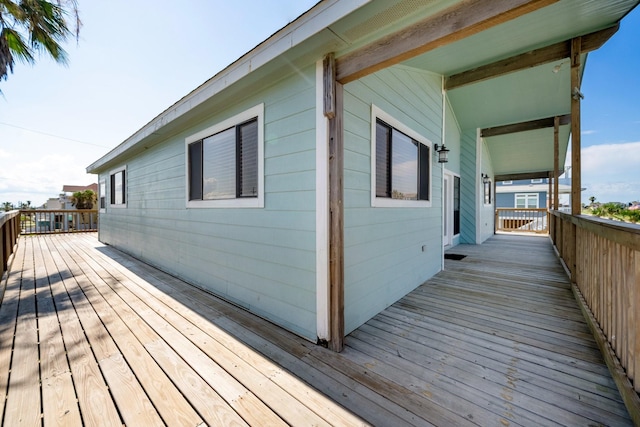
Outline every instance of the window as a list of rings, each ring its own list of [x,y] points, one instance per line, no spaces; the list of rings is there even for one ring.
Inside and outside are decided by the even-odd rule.
[[[430,206],[431,185],[430,172],[431,147],[429,142],[380,110],[372,106],[372,141],[375,145],[372,149],[372,206]]]
[[[539,193],[515,193],[515,207],[519,209],[530,209],[539,207]]]
[[[187,207],[263,207],[262,176],[263,164],[262,160],[263,146],[262,118],[264,106],[260,105],[188,138],[186,142],[187,168]]]
[[[453,203],[453,234],[455,235],[460,234],[460,177],[454,175],[454,180]]]
[[[104,179],[99,181],[99,209],[103,211],[106,209],[106,182]]]
[[[531,183],[534,184],[538,184],[543,183],[543,179],[531,179]]]
[[[110,204],[113,206],[119,206],[123,207],[126,206],[126,169],[121,169],[110,174],[110,195],[111,193]]]
[[[492,203],[492,181],[490,180],[485,181],[487,182],[483,182],[484,203],[486,205],[488,205]]]
[[[512,185],[513,183],[513,181],[502,181],[502,185]]]

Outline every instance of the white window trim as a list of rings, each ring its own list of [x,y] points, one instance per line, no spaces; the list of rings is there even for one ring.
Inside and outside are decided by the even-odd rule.
[[[494,204],[495,196],[494,183],[492,178],[491,178],[488,183],[490,195],[490,202],[486,204],[485,191],[485,186],[486,184],[481,180],[480,179],[481,190],[482,204],[485,208],[487,206],[491,206]]]
[[[517,209],[538,209],[539,207],[539,193],[515,193],[514,196],[514,207]],[[525,200],[525,205],[528,205],[524,208],[518,208],[517,205],[518,196],[524,196]],[[537,207],[533,208],[528,207],[529,196],[535,196],[536,206]]]
[[[259,104],[245,111],[223,121],[187,137],[185,141],[185,205],[187,209],[194,208],[264,208],[264,104]],[[203,139],[207,137],[242,123],[257,116],[258,126],[258,197],[209,200],[189,200],[189,179],[188,148],[189,144]]]
[[[109,204],[107,201],[107,195],[109,194],[107,190],[106,179],[107,178],[102,178],[104,179],[99,180],[98,193],[98,205],[99,213],[104,213],[106,212],[106,208]],[[100,207],[100,200],[103,196],[105,199],[105,207],[103,208]],[[104,193],[103,195],[101,190],[104,184]]]
[[[531,179],[531,184],[539,184],[543,183],[543,179]]]
[[[433,167],[432,161],[430,164],[428,196],[429,200],[401,200],[388,198],[376,197],[376,120],[379,119],[393,127],[420,143],[428,147],[431,158],[433,154],[432,143],[426,138],[393,117],[372,103],[371,110],[371,141],[370,145],[371,153],[371,207],[432,207]]]
[[[108,175],[109,176],[108,183],[108,192],[107,190],[108,197],[106,205],[109,208],[113,208],[122,209],[127,208],[129,197],[129,189],[127,183],[128,183],[129,175],[127,171],[127,165],[111,170]],[[125,200],[123,204],[111,204],[111,195],[114,190],[111,186],[111,176],[121,171],[125,171],[125,178],[123,183],[125,194]]]
[[[507,181],[502,181],[502,185],[512,185],[513,183],[513,181],[511,180]]]

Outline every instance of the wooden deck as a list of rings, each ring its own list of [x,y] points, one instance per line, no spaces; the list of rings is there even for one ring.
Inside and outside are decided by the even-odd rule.
[[[569,426],[632,425],[627,413],[570,291],[569,284],[546,238],[497,236],[482,246],[458,246],[452,252],[469,256],[459,261],[446,261],[446,270],[348,336],[343,354],[332,353],[96,241],[95,234],[21,237],[0,307],[0,417],[3,426],[31,425],[104,426],[296,425],[465,426],[565,425]]]

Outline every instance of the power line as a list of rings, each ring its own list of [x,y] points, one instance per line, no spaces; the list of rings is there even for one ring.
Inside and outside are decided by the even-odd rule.
[[[0,122],[0,125],[3,125],[23,130],[34,133],[41,134],[47,136],[66,140],[78,143],[99,147],[104,148],[113,148],[111,147],[102,145],[78,140],[60,136],[47,133],[23,127],[2,122]]]

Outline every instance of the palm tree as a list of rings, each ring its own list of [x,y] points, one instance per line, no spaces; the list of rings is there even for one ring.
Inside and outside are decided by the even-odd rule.
[[[78,38],[81,25],[77,4],[77,0],[58,0],[54,1],[40,0],[0,0],[0,80],[6,80],[9,73],[13,73],[13,69],[16,58],[30,64],[35,63],[35,53],[47,53],[56,61],[63,64],[67,64],[67,55],[60,43],[66,41],[73,33]],[[66,20],[70,16],[72,20],[71,30]]]
[[[71,198],[72,205],[79,209],[92,209],[95,203],[96,199],[96,195],[94,191],[89,189],[82,191],[74,192]]]
[[[2,209],[6,212],[13,210],[13,204],[10,202],[3,202],[2,207]]]

